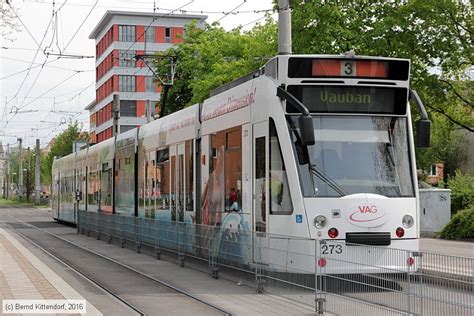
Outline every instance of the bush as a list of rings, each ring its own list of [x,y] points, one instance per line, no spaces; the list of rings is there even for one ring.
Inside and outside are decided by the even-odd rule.
[[[456,170],[454,177],[449,180],[449,187],[451,190],[451,211],[453,214],[459,210],[466,209],[473,205],[474,205],[474,177],[462,173],[460,170]]]
[[[439,237],[446,239],[474,239],[474,205],[469,208],[458,212],[453,216],[451,220],[444,228],[440,233]]]

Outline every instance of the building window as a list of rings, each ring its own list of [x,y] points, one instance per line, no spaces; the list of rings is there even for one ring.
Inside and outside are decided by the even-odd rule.
[[[135,92],[135,76],[119,76],[119,92]]]
[[[134,51],[119,50],[118,54],[119,62],[119,67],[135,67],[135,58],[136,52]]]
[[[135,128],[137,126],[131,125],[121,125],[120,128],[120,132],[122,133],[126,132]]]
[[[155,41],[155,27],[151,26],[147,28],[145,34],[145,40],[146,42],[150,42],[154,43]]]
[[[155,92],[155,87],[156,85],[154,81],[154,77],[150,76],[148,77],[146,77],[146,92]]]
[[[169,28],[165,28],[165,42],[167,43],[171,43],[171,29]]]
[[[122,100],[120,103],[120,114],[121,116],[136,117],[136,101],[128,100]],[[121,128],[121,132],[124,132],[123,128],[122,130]]]
[[[120,25],[119,28],[119,41],[124,42],[134,42],[135,40],[135,26],[130,26]]]

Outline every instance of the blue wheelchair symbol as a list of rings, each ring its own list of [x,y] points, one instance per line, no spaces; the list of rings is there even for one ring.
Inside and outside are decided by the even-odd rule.
[[[302,223],[303,222],[303,218],[302,215],[296,215],[296,223]]]

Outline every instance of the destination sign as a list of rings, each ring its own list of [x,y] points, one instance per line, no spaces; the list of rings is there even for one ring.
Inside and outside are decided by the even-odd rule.
[[[296,97],[307,107],[310,112],[317,113],[363,113],[386,114],[397,114],[402,115],[406,113],[407,101],[407,89],[403,88],[367,87],[341,86],[289,86],[287,90]],[[299,112],[287,104],[287,113],[294,113]]]
[[[374,79],[397,80],[408,80],[409,76],[409,61],[392,59],[387,60],[371,59],[326,58],[291,57],[288,63],[288,77],[293,78],[359,78]]]

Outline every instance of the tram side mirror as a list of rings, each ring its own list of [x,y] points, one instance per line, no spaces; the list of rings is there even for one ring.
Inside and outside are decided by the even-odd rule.
[[[431,120],[421,119],[420,120],[416,122],[417,130],[417,141],[416,146],[422,148],[430,147],[430,134]]]
[[[314,131],[312,117],[310,116],[305,116],[301,115],[298,119],[300,129],[301,143],[304,146],[308,146],[313,145],[315,144]]]

